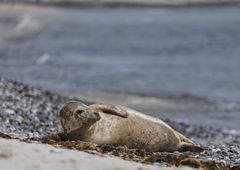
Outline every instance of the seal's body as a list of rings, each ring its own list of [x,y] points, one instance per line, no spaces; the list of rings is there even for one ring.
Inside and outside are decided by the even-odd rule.
[[[192,141],[173,129],[164,122],[159,119],[149,116],[143,114],[134,110],[121,106],[117,106],[105,104],[96,104],[87,106],[79,102],[70,102],[65,104],[60,111],[60,117],[63,128],[66,135],[69,139],[74,140],[81,140],[90,142],[98,144],[109,144],[117,146],[121,145],[125,145],[130,148],[145,149],[149,151],[182,151],[186,150],[199,151],[202,149],[197,145],[192,142]]]

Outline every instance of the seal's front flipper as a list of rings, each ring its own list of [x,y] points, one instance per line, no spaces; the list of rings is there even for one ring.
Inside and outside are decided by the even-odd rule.
[[[179,144],[178,151],[184,151],[182,152],[186,151],[199,152],[201,152],[205,150],[200,146],[198,145],[185,142],[182,142]]]
[[[101,111],[105,113],[110,114],[116,115],[124,118],[127,118],[128,116],[127,110],[120,106],[116,106],[111,104],[92,104],[94,105],[90,105],[89,108],[94,110],[94,112],[96,112]]]

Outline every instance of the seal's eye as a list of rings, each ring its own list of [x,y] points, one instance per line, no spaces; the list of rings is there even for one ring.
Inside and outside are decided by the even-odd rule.
[[[85,111],[83,110],[76,110],[76,112],[75,113],[79,115],[80,115]]]

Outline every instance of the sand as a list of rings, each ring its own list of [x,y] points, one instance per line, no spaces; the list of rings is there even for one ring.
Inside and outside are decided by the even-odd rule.
[[[51,170],[55,169],[70,170],[74,169],[101,170],[149,170],[190,170],[193,168],[183,167],[178,168],[174,167],[162,167],[155,165],[146,165],[134,162],[129,161],[125,161],[119,158],[115,157],[106,156],[102,157],[94,155],[89,154],[84,152],[58,148],[53,147],[49,145],[46,145],[34,143],[29,143],[21,142],[17,140],[12,140],[0,138],[0,163],[1,169],[6,170],[24,170],[28,169],[35,170]]]

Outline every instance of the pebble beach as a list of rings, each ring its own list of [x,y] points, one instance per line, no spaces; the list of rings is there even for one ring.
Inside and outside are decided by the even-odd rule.
[[[32,87],[18,82],[6,79],[1,77],[0,80],[0,94],[1,99],[0,108],[0,118],[1,122],[0,127],[1,136],[8,135],[12,138],[30,142],[37,141],[60,146],[88,152],[92,149],[91,154],[98,155],[102,152],[112,155],[113,151],[119,152],[120,154],[113,154],[113,155],[121,157],[122,152],[124,153],[122,157],[130,160],[134,160],[139,162],[143,162],[143,156],[139,156],[139,151],[129,151],[128,149],[110,148],[110,150],[99,150],[98,147],[92,147],[91,144],[82,144],[76,149],[77,144],[73,143],[67,144],[55,137],[50,136],[56,134],[62,130],[59,123],[58,110],[64,102],[72,100],[82,100],[75,98],[62,96],[49,91],[45,91],[39,88]],[[161,161],[157,161],[160,159],[150,159],[148,163],[155,164],[153,163],[164,164],[172,164],[177,154],[190,156],[197,160],[212,161],[221,165],[223,170],[225,166],[231,169],[238,169],[240,160],[240,144],[239,146],[240,137],[238,133],[219,129],[212,127],[206,127],[198,126],[181,122],[176,122],[169,119],[164,121],[168,123],[174,128],[203,146],[206,150],[198,154],[189,152],[183,153],[161,153]],[[149,157],[153,157],[154,153],[148,153]],[[91,101],[81,101],[87,104],[91,103]],[[132,156],[125,156],[133,154]]]

